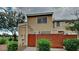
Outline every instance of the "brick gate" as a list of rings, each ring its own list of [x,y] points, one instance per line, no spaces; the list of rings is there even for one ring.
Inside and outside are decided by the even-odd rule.
[[[36,45],[36,38],[37,40],[41,38],[44,38],[48,39],[51,43],[51,47],[56,48],[63,48],[63,40],[69,38],[77,38],[77,35],[69,35],[57,34],[28,34],[28,46],[31,47],[35,47]]]

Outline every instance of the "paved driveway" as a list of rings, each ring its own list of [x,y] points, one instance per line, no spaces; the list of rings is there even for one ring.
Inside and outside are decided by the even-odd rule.
[[[25,51],[37,51],[36,48],[37,47],[28,47],[23,50]],[[64,49],[60,48],[51,48],[51,51],[66,51]]]

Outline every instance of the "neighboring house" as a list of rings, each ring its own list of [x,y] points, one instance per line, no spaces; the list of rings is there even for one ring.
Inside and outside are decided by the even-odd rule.
[[[57,34],[55,33],[62,34],[60,33],[67,34],[78,34],[74,31],[68,30],[65,28],[71,24],[69,23],[73,23],[79,21],[77,20],[54,20],[53,23],[53,33]]]

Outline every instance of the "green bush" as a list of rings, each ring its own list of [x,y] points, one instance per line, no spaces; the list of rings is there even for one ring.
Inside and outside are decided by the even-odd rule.
[[[0,44],[6,44],[6,40],[4,39],[0,39]]]
[[[71,51],[77,51],[78,49],[79,44],[79,40],[75,39],[68,39],[64,40],[64,45],[66,50]]]
[[[12,41],[14,39],[10,38],[9,37],[9,41]]]
[[[18,48],[18,43],[14,41],[13,41],[9,44],[8,45],[8,51],[16,51]]]
[[[36,46],[38,46],[38,50],[41,51],[50,51],[50,42],[46,39],[38,39],[38,43],[37,41],[38,45]]]
[[[16,39],[14,39],[14,41],[19,41]]]
[[[79,39],[76,40],[76,41],[79,47]]]
[[[17,39],[9,38],[9,41],[19,41]]]

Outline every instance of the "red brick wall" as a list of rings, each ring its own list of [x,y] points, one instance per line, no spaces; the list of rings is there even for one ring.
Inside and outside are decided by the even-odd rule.
[[[51,44],[51,47],[56,48],[62,48],[63,46],[63,40],[69,38],[77,38],[77,35],[69,35],[57,34],[36,34],[38,35],[33,34],[29,34],[28,37],[28,46],[33,47],[37,46],[36,45],[36,39],[45,38],[49,40],[50,40]]]

